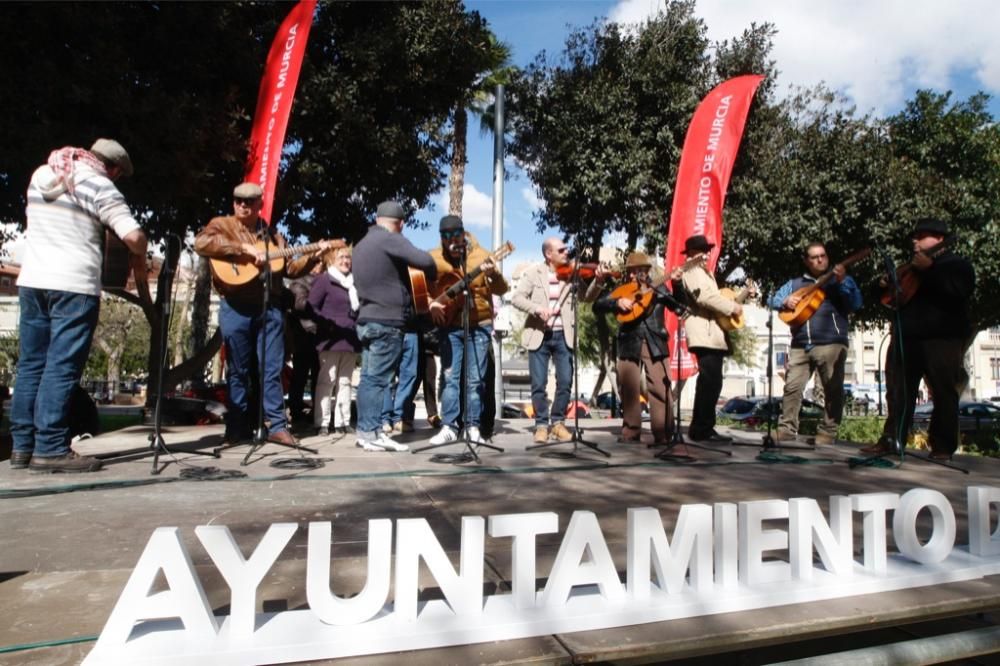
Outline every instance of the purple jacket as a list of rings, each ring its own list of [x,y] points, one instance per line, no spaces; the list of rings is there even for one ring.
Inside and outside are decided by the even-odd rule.
[[[317,336],[317,351],[328,351],[361,352],[361,345],[356,333],[356,313],[351,311],[348,291],[324,272],[318,275],[312,285],[308,298],[309,306],[318,325]]]

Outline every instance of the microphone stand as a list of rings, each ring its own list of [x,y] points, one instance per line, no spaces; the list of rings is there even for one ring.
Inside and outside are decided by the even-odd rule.
[[[159,351],[160,365],[157,380],[157,397],[154,410],[153,431],[148,438],[153,455],[151,475],[159,475],[166,467],[166,462],[163,467],[159,467],[159,456],[161,452],[171,456],[171,452],[166,445],[162,435],[162,422],[166,364],[168,346],[169,324],[171,315],[173,278],[175,273],[174,263],[172,263],[174,242],[179,243],[179,238],[175,235],[169,234],[165,241],[164,261],[162,265],[157,288],[158,294],[162,299],[162,304],[160,316],[160,346]],[[220,457],[215,453],[215,457]]]
[[[581,445],[606,457],[611,457],[610,453],[600,448],[596,443],[586,440],[582,435],[582,431],[579,425],[578,374],[578,349],[579,345],[578,324],[579,287],[580,281],[579,271],[581,262],[576,260],[568,288],[570,292],[574,317],[573,325],[574,337],[574,343],[572,351],[573,371],[573,380],[571,398],[574,408],[573,448],[571,452],[554,453],[549,457],[574,458]],[[539,444],[527,446],[525,450],[531,450],[559,445],[565,442],[552,441]],[[579,237],[575,247],[579,248]]]
[[[890,349],[895,358],[893,386],[885,389],[891,392],[896,413],[895,436],[881,440],[885,442],[886,451],[865,457],[848,459],[848,464],[850,469],[860,466],[870,466],[875,462],[897,454],[901,467],[905,460],[906,439],[910,433],[904,431],[904,426],[912,423],[912,416],[908,420],[905,414],[912,413],[914,400],[909,393],[906,380],[904,348],[900,310],[903,292],[892,257],[880,243],[875,243],[876,250],[882,258],[887,279],[893,295],[893,308],[895,312],[895,320],[890,331],[892,338]],[[942,460],[936,460],[930,457],[911,453],[910,457],[924,462],[939,465],[969,475],[969,470]],[[897,389],[896,382],[901,383],[901,388]]]
[[[471,286],[467,270],[467,245],[463,245],[461,249],[461,264],[463,268],[463,274],[460,282],[461,288],[459,292],[463,298],[462,310],[463,326],[463,355],[461,375],[459,380],[460,392],[463,402],[463,425],[462,430],[466,453],[446,457],[442,453],[439,462],[452,462],[457,463],[473,461],[481,463],[477,450],[481,446],[503,453],[504,449],[495,445],[484,443],[476,443],[474,447],[469,435],[470,408],[469,403],[470,394],[469,378],[471,322],[471,308],[470,303],[472,299]],[[440,444],[433,444],[412,450],[414,454],[451,445],[453,441]],[[452,367],[450,372],[454,373],[456,368]]]

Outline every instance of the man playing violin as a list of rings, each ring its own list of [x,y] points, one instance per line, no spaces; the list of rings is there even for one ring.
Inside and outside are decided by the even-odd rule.
[[[821,382],[824,398],[824,419],[817,429],[815,444],[834,444],[843,413],[844,373],[848,347],[849,315],[862,307],[862,295],[854,280],[847,275],[845,266],[838,264],[831,269],[834,277],[823,288],[825,298],[812,316],[801,325],[791,327],[792,337],[785,380],[781,416],[776,436],[777,441],[794,439],[798,433],[799,417],[804,388],[810,377],[816,372]],[[774,310],[794,310],[801,300],[797,291],[814,283],[830,270],[830,261],[824,245],[818,242],[808,244],[803,254],[803,261],[806,271],[802,276],[789,280],[770,298],[769,305]]]
[[[952,252],[945,243],[949,236],[946,222],[934,219],[924,219],[917,222],[911,236],[914,254],[910,263],[897,270],[897,275],[905,268],[917,278],[916,288],[909,299],[902,302],[893,323],[892,340],[887,356],[888,410],[883,435],[876,446],[864,449],[865,453],[882,455],[895,452],[894,441],[904,445],[911,427],[915,402],[921,378],[926,382],[933,398],[933,412],[928,431],[931,459],[949,460],[959,446],[959,399],[969,379],[964,367],[964,354],[974,335],[969,313],[969,302],[975,287],[975,273],[970,261]]]
[[[430,305],[432,319],[441,329],[440,352],[444,383],[441,401],[441,430],[430,440],[431,444],[444,444],[458,440],[458,420],[461,413],[468,441],[477,444],[484,443],[479,429],[484,397],[484,379],[486,375],[493,331],[493,314],[492,296],[507,293],[508,286],[489,253],[481,247],[473,235],[465,231],[460,216],[448,215],[440,220],[441,245],[430,252],[437,266],[439,292],[446,281],[458,282],[479,269],[478,274],[469,282],[469,337],[465,340],[462,302],[457,300],[451,308],[435,299]],[[468,400],[469,414],[462,414],[462,400],[461,379],[466,355],[465,364],[468,374],[465,383]]]
[[[283,444],[294,444],[295,440],[287,428],[281,373],[284,365],[284,325],[282,307],[282,277],[294,278],[307,274],[317,263],[321,254],[334,246],[335,241],[322,241],[316,252],[286,263],[284,270],[271,272],[269,306],[263,311],[264,290],[261,280],[254,279],[244,285],[230,286],[221,280],[214,278],[214,284],[222,297],[219,310],[219,324],[226,348],[228,398],[225,439],[227,443],[235,444],[249,438],[252,419],[249,412],[250,376],[253,359],[264,342],[265,358],[257,360],[264,366],[263,402],[265,420],[269,423],[268,440]],[[256,183],[244,182],[233,190],[233,215],[213,218],[196,236],[194,250],[201,256],[261,267],[265,262],[265,252],[255,244],[266,237],[274,250],[286,247],[285,239],[260,218],[263,191]]]
[[[651,262],[645,253],[633,252],[628,255],[625,265],[626,283],[598,299],[593,306],[594,313],[614,312],[620,319],[617,337],[617,374],[623,406],[623,420],[620,441],[627,443],[639,443],[641,430],[641,373],[645,373],[654,445],[668,444],[668,435],[673,426],[670,383],[668,368],[669,358],[664,308],[668,308],[679,314],[686,314],[686,308],[659,284],[654,287],[650,276]]]
[[[569,404],[573,370],[571,353],[575,340],[575,321],[571,293],[574,270],[569,258],[567,245],[557,237],[549,237],[542,243],[544,262],[526,269],[522,274],[512,300],[513,306],[527,314],[522,335],[522,344],[529,352],[529,369],[532,387],[532,402],[535,418],[534,442],[545,443],[551,434],[557,441],[568,442],[573,440],[573,436],[565,426],[566,411]],[[592,302],[598,297],[606,271],[599,266],[592,270],[593,279],[579,297],[580,302]],[[550,414],[546,391],[550,358],[555,366],[556,390]],[[581,272],[576,275],[580,282],[585,280]]]
[[[729,443],[732,439],[715,432],[716,406],[723,386],[723,363],[730,350],[725,333],[716,320],[719,315],[740,317],[743,310],[739,303],[720,294],[715,278],[706,267],[707,255],[714,246],[704,235],[695,235],[686,239],[684,253],[688,258],[681,280],[691,314],[686,323],[686,334],[690,351],[696,356],[699,368],[692,414],[688,433],[692,440],[716,443]]]

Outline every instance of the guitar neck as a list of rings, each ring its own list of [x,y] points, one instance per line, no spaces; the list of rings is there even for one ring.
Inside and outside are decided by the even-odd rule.
[[[268,252],[268,258],[283,258],[292,256],[299,254],[309,253],[321,249],[321,244],[318,242],[305,245],[289,247],[287,247]]]
[[[444,301],[454,299],[462,290],[465,282],[470,282],[478,277],[483,272],[486,261],[468,273],[463,278],[457,282],[435,299],[437,301]],[[512,244],[508,242],[489,256],[492,261],[500,261],[513,250]]]

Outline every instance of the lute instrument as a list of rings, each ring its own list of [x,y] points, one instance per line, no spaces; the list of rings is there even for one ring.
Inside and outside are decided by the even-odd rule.
[[[825,285],[835,276],[832,269],[819,277],[814,283],[800,288],[790,294],[789,298],[797,295],[800,299],[796,306],[792,309],[779,312],[779,318],[788,325],[794,327],[801,326],[812,317],[825,300],[826,296],[824,289]],[[868,256],[871,252],[871,248],[865,248],[834,264],[847,267]]]
[[[231,287],[235,287],[247,284],[259,276],[261,271],[252,261],[228,259],[210,258],[210,264],[213,275],[219,282]],[[285,258],[299,254],[310,253],[322,249],[321,243],[317,242],[304,245],[279,248],[275,247],[273,243],[268,244],[267,252],[271,271],[276,272],[283,270],[285,266]],[[263,240],[258,240],[253,245],[261,252],[265,252],[265,244]]]
[[[915,294],[920,285],[921,279],[920,271],[915,268],[912,262],[907,262],[897,267],[895,271],[896,278],[899,288],[897,293],[894,283],[887,285],[880,300],[883,305],[891,309],[895,309],[908,303]],[[944,239],[939,243],[930,248],[916,251],[932,259],[946,251],[955,237],[951,236]]]

